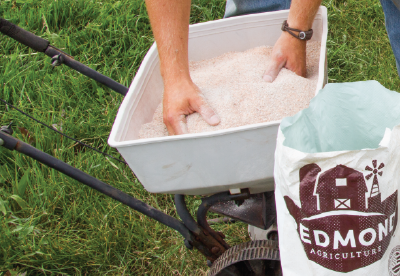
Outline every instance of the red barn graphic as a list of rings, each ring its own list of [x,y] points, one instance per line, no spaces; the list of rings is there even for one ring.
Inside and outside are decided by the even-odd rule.
[[[352,210],[364,212],[367,208],[366,203],[368,189],[362,173],[343,165],[339,165],[334,168],[327,171],[320,176],[316,191],[316,194],[319,199],[319,209],[321,212],[325,212],[337,210]]]

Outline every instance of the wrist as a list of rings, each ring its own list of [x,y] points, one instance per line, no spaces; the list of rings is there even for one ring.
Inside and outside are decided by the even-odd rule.
[[[191,85],[193,84],[193,82],[188,73],[182,73],[180,74],[169,74],[165,76],[163,76],[164,87],[164,91],[174,90],[173,88],[175,87]]]
[[[192,82],[190,77],[189,70],[184,69],[180,70],[176,68],[173,70],[161,70],[161,75],[163,79],[164,83],[164,86],[171,86],[175,85],[179,83],[190,82]]]
[[[292,36],[292,35],[287,32],[282,32],[281,36],[284,41],[285,44],[295,46],[293,47],[305,48],[306,46],[307,41],[305,40],[301,40]]]
[[[165,84],[173,83],[172,84],[180,80],[190,80],[189,68],[189,64],[187,50],[179,49],[179,47],[168,47],[172,49],[165,50],[166,47],[162,47],[163,51],[159,51],[160,68],[160,72]]]

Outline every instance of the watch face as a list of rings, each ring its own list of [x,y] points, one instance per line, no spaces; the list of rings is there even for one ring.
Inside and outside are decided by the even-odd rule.
[[[299,36],[300,39],[305,39],[306,37],[306,36],[305,32],[300,32],[298,36]]]

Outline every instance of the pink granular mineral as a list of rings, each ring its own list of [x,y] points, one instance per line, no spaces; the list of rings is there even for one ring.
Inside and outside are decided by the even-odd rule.
[[[307,42],[307,78],[301,77],[286,69],[282,69],[275,81],[271,83],[265,82],[262,77],[270,61],[272,47],[258,47],[242,52],[230,52],[208,60],[190,62],[190,72],[192,80],[201,90],[207,99],[209,104],[221,118],[221,123],[216,126],[209,126],[198,113],[187,115],[188,133],[196,133],[212,131],[265,122],[276,121],[288,116],[292,116],[301,110],[308,107],[310,100],[314,97],[318,78],[320,47],[320,42]],[[168,132],[163,122],[162,111],[162,103],[156,110],[152,122],[143,125],[140,131],[140,138],[149,138],[167,136]]]

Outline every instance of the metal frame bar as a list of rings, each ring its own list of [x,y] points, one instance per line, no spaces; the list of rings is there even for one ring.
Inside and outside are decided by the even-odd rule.
[[[102,74],[79,62],[73,59],[72,57],[58,49],[50,45],[49,45],[44,53],[48,56],[52,58],[56,57],[60,64],[64,64],[69,67],[98,82],[108,87],[118,93],[124,96],[128,93],[128,88],[108,77]]]
[[[208,258],[208,264],[211,265],[218,257],[224,253],[229,246],[223,239],[220,235],[216,239],[216,235],[212,235],[212,233],[198,224],[190,214],[186,206],[184,195],[176,194],[174,198],[176,208],[178,214],[182,220],[185,225],[195,236],[195,241],[203,245],[203,248],[198,248],[198,245],[194,245]],[[186,247],[192,246],[193,243],[191,243]],[[212,232],[214,232],[210,227]]]
[[[45,54],[53,59],[55,59],[56,65],[64,64],[71,68],[96,81],[108,87],[116,92],[125,96],[128,92],[128,88],[108,77],[75,60],[74,61],[73,57],[50,45],[49,41],[42,38],[33,34],[2,18],[0,18],[0,32],[31,48],[36,51],[45,53]]]
[[[194,233],[199,234],[200,234],[201,230],[199,226],[192,216],[190,214],[186,206],[184,195],[179,194],[175,194],[174,199],[175,204],[177,212],[179,216],[180,217],[187,228]]]
[[[0,132],[0,138],[3,142],[0,141],[0,145],[11,150],[15,150],[32,158],[78,181],[136,210],[144,214],[149,217],[154,219],[176,230],[186,239],[190,241],[193,241],[193,236],[187,227],[179,220],[160,211],[141,201],[129,195],[110,185],[105,183],[54,157],[35,148],[30,145],[19,140],[1,131]]]

